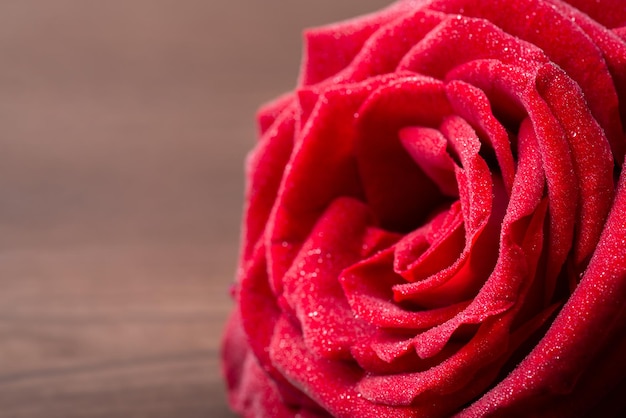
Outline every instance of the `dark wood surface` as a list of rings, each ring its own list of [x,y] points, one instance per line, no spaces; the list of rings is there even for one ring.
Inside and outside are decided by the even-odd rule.
[[[197,0],[112,0],[99,2],[78,0],[6,0],[0,4],[0,417],[229,417],[219,366],[219,338],[231,303],[227,291],[235,270],[243,186],[242,167],[244,155],[254,142],[254,111],[259,104],[294,86],[300,58],[301,28],[377,9],[388,2],[377,0],[363,2],[258,0],[201,1]]]

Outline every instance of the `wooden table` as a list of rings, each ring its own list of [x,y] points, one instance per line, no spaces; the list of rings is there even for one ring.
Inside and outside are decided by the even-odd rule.
[[[219,370],[219,342],[224,320],[232,307],[227,290],[235,269],[243,188],[242,160],[254,141],[254,111],[258,104],[294,86],[299,60],[302,28],[376,9],[387,1],[338,2],[287,2],[283,0],[232,0],[220,2],[191,0],[113,0],[97,2],[78,0],[8,0],[0,3],[0,417],[230,417]]]

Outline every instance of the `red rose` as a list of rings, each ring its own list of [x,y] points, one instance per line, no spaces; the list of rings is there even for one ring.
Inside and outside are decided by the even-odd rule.
[[[297,91],[263,108],[259,115],[261,139],[247,161],[248,186],[241,262],[235,293],[237,307],[227,327],[223,349],[224,368],[232,408],[246,417],[337,416],[341,417],[536,416],[623,416],[626,410],[626,184],[621,169],[626,147],[623,122],[626,118],[626,8],[622,0],[406,0],[372,15],[307,32],[307,51]]]

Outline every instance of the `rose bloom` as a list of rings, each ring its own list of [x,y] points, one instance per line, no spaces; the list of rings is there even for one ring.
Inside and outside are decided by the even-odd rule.
[[[626,146],[626,6],[623,0],[421,0],[397,2],[377,13],[306,32],[306,54],[296,91],[265,106],[259,113],[260,140],[247,160],[247,197],[240,265],[234,290],[236,306],[227,326],[223,346],[223,368],[232,409],[246,417],[484,417],[533,417],[626,416],[626,182],[622,168]]]

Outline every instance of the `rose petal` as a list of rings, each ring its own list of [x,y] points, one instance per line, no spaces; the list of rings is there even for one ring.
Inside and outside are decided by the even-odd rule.
[[[273,362],[290,381],[304,392],[308,394],[334,416],[349,418],[356,415],[366,418],[376,418],[382,416],[405,417],[413,417],[415,412],[410,408],[398,407],[374,404],[364,399],[356,389],[356,385],[362,373],[358,367],[349,363],[341,363],[314,356],[307,349],[302,338],[292,324],[283,318],[277,324],[269,351]]]
[[[613,29],[612,34],[619,39],[626,41],[626,26],[622,27],[621,27]],[[621,91],[624,91],[622,88]]]
[[[407,53],[398,67],[399,71],[412,71],[440,79],[444,79],[447,73],[453,68],[470,61],[480,59],[494,59],[524,68],[548,61],[547,57],[535,46],[505,33],[489,21],[482,19],[476,19],[457,15],[448,18],[436,27]]]
[[[405,231],[413,229],[443,200],[435,184],[423,173],[404,149],[398,138],[398,132],[402,127],[414,125],[423,126],[437,126],[446,115],[450,114],[451,110],[444,93],[443,83],[427,78],[415,76],[410,76],[375,90],[359,110],[358,125],[360,134],[357,146],[358,169],[367,201],[381,226],[394,231]],[[429,196],[428,205],[424,204],[424,196]]]
[[[524,298],[525,310],[535,312],[544,305],[548,294],[552,296],[553,283],[546,283],[544,267],[541,271],[537,271],[539,258],[544,248],[544,222],[549,200],[544,198],[545,178],[542,167],[542,161],[536,136],[529,119],[525,119],[521,124],[518,137],[518,170],[515,180],[513,191],[502,226],[502,235],[510,237],[513,241],[521,244],[526,254],[529,270],[529,277],[536,277],[532,282],[532,290],[527,291]],[[527,317],[526,312],[521,312],[520,317]]]
[[[464,231],[462,223],[461,205],[459,201],[454,201],[447,209],[443,208],[438,212],[433,215],[432,219],[419,228],[407,234],[401,239],[397,243],[394,250],[394,271],[402,275],[409,272],[408,270],[428,251],[430,247],[447,239],[450,234],[454,234],[458,230]],[[406,274],[405,279],[411,281],[412,277]],[[464,241],[464,234],[461,240]],[[455,258],[458,256],[453,254]]]
[[[359,52],[362,48],[364,43],[382,26],[401,16],[407,10],[407,6],[400,2],[380,11],[342,22],[305,31],[305,48],[299,81],[299,85],[304,86],[318,83],[334,75],[346,67]]]
[[[373,89],[396,78],[392,77],[373,79],[365,83],[353,85],[347,95],[345,86],[328,89],[323,92],[313,91],[309,94],[302,92],[301,96],[306,108],[310,106],[309,100],[313,97],[317,98],[315,105],[311,111],[303,110],[307,122],[299,130],[294,149],[287,164],[267,226],[268,256],[272,288],[280,295],[282,288],[281,280],[290,266],[302,243],[306,239],[318,217],[335,198],[341,196],[361,196],[362,192],[355,158],[355,143],[357,134],[354,124],[354,115],[363,102]],[[324,160],[324,168],[319,164]]]
[[[487,379],[480,379],[477,375],[481,369],[489,369],[490,363],[498,360],[502,354],[506,352],[506,342],[508,338],[508,320],[497,320],[484,324],[470,342],[454,355],[427,371],[414,373],[405,373],[388,376],[365,376],[359,384],[359,390],[365,398],[376,402],[394,405],[411,405],[417,397],[419,404],[447,402],[452,403],[447,407],[455,408],[464,403],[483,390],[498,371],[499,367],[489,373]],[[418,399],[422,394],[425,399]],[[455,396],[445,396],[451,394]]]
[[[531,131],[529,122],[522,125],[520,140],[520,171],[528,176],[517,176],[510,203],[510,207],[504,220],[500,257],[496,265],[496,269],[475,298],[465,310],[450,320],[419,335],[406,342],[415,347],[421,358],[432,356],[439,352],[445,345],[454,331],[462,324],[480,323],[488,317],[501,313],[512,306],[517,299],[516,292],[525,280],[524,277],[533,277],[538,254],[529,259],[511,240],[516,238],[509,233],[509,228],[516,222],[534,211],[540,200],[543,187],[543,176],[540,175],[538,154],[533,150],[535,136],[530,136]],[[537,251],[540,243],[534,242],[530,247]],[[522,245],[522,237],[517,237],[518,242]]]
[[[505,242],[498,261],[493,272],[479,292],[466,309],[451,319],[418,335],[410,341],[421,358],[428,358],[440,352],[456,330],[463,324],[479,324],[491,317],[496,316],[511,308],[518,298],[518,291],[527,276],[527,263],[523,253],[520,248],[513,244]]]
[[[369,376],[364,378],[359,386],[364,395],[374,401],[396,404],[404,404],[413,403],[416,398],[421,402],[430,402],[433,397],[440,399],[441,395],[453,393],[456,402],[464,397],[458,391],[476,390],[478,386],[484,388],[497,372],[510,352],[514,351],[525,338],[521,337],[520,333],[528,334],[537,328],[550,315],[554,306],[528,323],[516,333],[511,334],[515,338],[510,346],[505,343],[514,312],[509,313],[507,317],[493,321],[487,320],[470,342],[456,353],[429,370],[417,373],[407,373],[391,376]],[[535,249],[535,261],[539,252],[536,248],[543,237],[530,230],[529,237],[535,238],[527,244],[531,249]],[[539,220],[532,229],[541,231],[543,223],[544,210],[536,212],[535,217]],[[401,343],[394,348],[392,344],[378,348],[384,350],[396,350],[404,345]],[[522,309],[524,300],[522,295],[520,302],[516,304],[515,312]],[[527,292],[531,281],[527,281],[523,294]],[[384,389],[392,386],[397,390],[392,392]],[[478,376],[487,377],[484,381]],[[396,356],[401,353],[396,353],[391,356]],[[428,340],[421,342],[428,344]]]
[[[294,95],[291,93],[287,93],[264,105],[257,111],[257,121],[259,133],[259,137],[262,139],[265,133],[288,108],[294,105]]]
[[[225,373],[229,389],[229,402],[235,412],[249,416],[249,411],[265,411],[273,417],[282,418],[288,418],[300,414],[304,416],[311,414],[319,417],[324,413],[317,408],[312,412],[299,407],[292,408],[288,406],[276,387],[276,383],[261,369],[255,357],[247,347],[245,335],[242,331],[240,319],[236,310],[228,322],[226,337],[223,347],[223,356],[226,367]]]
[[[551,283],[555,281],[572,245],[574,227],[577,215],[570,209],[577,206],[580,179],[575,174],[569,146],[562,127],[535,88],[535,75],[524,72],[496,61],[486,61],[475,61],[459,67],[448,75],[453,79],[461,79],[483,89],[491,100],[499,101],[508,95],[508,100],[519,101],[526,110],[538,140],[548,187],[548,194],[550,198],[550,243],[548,249],[548,270],[546,274],[546,280]]]
[[[409,300],[425,307],[433,307],[456,303],[469,299],[482,285],[492,268],[497,256],[493,248],[497,248],[499,228],[504,212],[505,204],[498,203],[492,212],[493,199],[492,182],[488,167],[479,155],[480,143],[474,131],[459,117],[449,117],[443,123],[441,128],[452,147],[459,155],[463,169],[457,169],[457,180],[460,190],[460,198],[466,234],[465,245],[456,262],[449,266],[443,266],[437,273],[416,283],[396,285],[393,289],[396,300]],[[498,202],[504,199],[503,193],[497,192]],[[432,247],[435,252],[439,247]],[[421,266],[417,263],[414,268]],[[446,255],[441,261],[446,260]]]
[[[565,130],[572,154],[573,168],[579,180],[580,193],[579,198],[577,228],[574,263],[578,264],[578,270],[582,271],[596,246],[613,198],[613,159],[608,141],[603,131],[589,112],[582,93],[575,83],[554,65],[546,65],[540,69],[537,80],[537,90]]]
[[[454,162],[447,151],[447,139],[437,130],[432,128],[420,127],[407,127],[400,130],[399,135],[401,143],[422,170],[438,187],[442,193],[448,196],[458,196],[458,188],[454,174]]]
[[[461,204],[457,201],[451,205],[448,211],[443,211],[423,227],[406,236],[396,244],[394,255],[394,271],[401,275],[409,282],[423,281],[454,264],[460,256],[465,246],[465,230],[461,213]]]
[[[613,28],[626,25],[626,10],[622,1],[620,0],[602,0],[602,2],[596,2],[584,0],[567,0],[567,2],[603,25],[609,28]]]
[[[245,334],[245,340],[249,345],[250,350],[261,368],[271,378],[284,401],[298,405],[314,405],[310,400],[291,385],[274,367],[268,353],[267,348],[270,344],[276,323],[280,317],[281,313],[269,284],[265,256],[265,249],[261,246],[258,247],[252,260],[245,266],[240,279],[237,297],[241,326]]]
[[[588,16],[558,1],[555,6],[571,20],[576,22],[580,27],[593,41],[600,50],[606,62],[609,71],[613,79],[618,96],[621,119],[616,119],[610,124],[611,128],[603,124],[617,163],[622,165],[625,146],[623,131],[618,128],[623,128],[621,121],[626,120],[626,104],[624,98],[626,91],[626,55],[626,37],[619,35],[619,29],[610,31],[593,20]],[[608,110],[606,115],[615,115],[617,103],[613,97],[613,89],[603,90],[597,89],[596,95],[606,94],[604,105]],[[612,16],[619,16],[618,9],[607,9]]]
[[[626,257],[624,244],[626,237],[626,176],[622,174],[615,201],[596,251],[591,260],[588,268],[578,286],[542,340],[509,376],[464,412],[464,417],[483,416],[497,410],[502,414],[515,405],[526,404],[529,399],[550,399],[544,395],[574,393],[576,386],[587,367],[592,367],[591,376],[596,374],[594,356],[604,347],[611,347],[606,340],[609,335],[624,338],[614,327],[624,327],[626,299]],[[626,361],[621,351],[612,357],[612,362],[606,363],[604,358],[600,363],[616,371],[621,378],[626,367]],[[525,408],[530,411],[543,407],[540,402]],[[594,379],[592,385],[602,384]],[[622,339],[618,344],[624,344]]]
[[[293,147],[294,122],[293,117],[296,109],[292,106],[288,106],[265,133],[256,147],[248,156],[246,162],[246,176],[247,180],[246,193],[246,207],[244,211],[244,222],[242,264],[248,262],[264,231],[277,196],[279,187],[282,180],[284,169],[290,157]]]
[[[447,96],[455,112],[473,127],[481,139],[487,139],[487,145],[492,147],[496,156],[507,193],[511,194],[515,173],[515,164],[507,131],[498,120],[494,117],[491,106],[487,97],[481,90],[461,81],[454,80],[446,84]]]
[[[331,81],[336,83],[346,80],[355,81],[382,74],[393,72],[402,58],[414,44],[424,37],[427,33],[444,19],[445,15],[441,13],[415,10],[404,16],[398,18],[377,30],[365,43],[359,53],[350,64]]]
[[[363,370],[374,375],[384,375],[424,371],[430,369],[449,357],[458,350],[461,344],[450,344],[437,356],[427,359],[422,359],[417,356],[414,350],[408,349],[397,352],[388,349],[389,344],[395,342],[400,338],[397,334],[397,330],[386,330],[380,329],[377,334],[373,334],[368,338],[361,339],[352,347],[351,351],[354,358]]]
[[[465,307],[468,303],[461,303],[439,309],[418,311],[412,311],[405,309],[393,302],[392,286],[403,281],[401,277],[393,272],[393,248],[380,253],[345,270],[340,276],[340,280],[349,304],[358,317],[374,325],[387,328],[424,329],[437,325],[451,318]]]
[[[597,46],[575,22],[546,0],[493,0],[487,4],[481,0],[436,0],[427,7],[431,9],[449,13],[461,13],[465,16],[482,18],[491,22],[505,31],[542,49],[548,57],[563,69],[581,88],[587,100],[592,113],[604,129],[612,145],[616,160],[621,163],[624,157],[623,133],[617,105],[618,101],[612,79],[603,56]]]
[[[361,244],[370,216],[368,209],[363,203],[349,198],[341,198],[334,201],[320,218],[308,239],[303,245],[291,268],[284,277],[284,298],[294,311],[302,328],[303,339],[308,349],[316,355],[336,359],[341,358],[350,359],[349,350],[363,324],[355,319],[343,294],[343,290],[337,279],[342,270],[358,261],[361,253]]]
[[[521,241],[526,228],[516,228],[516,224],[536,212],[543,195],[546,182],[542,159],[537,137],[531,121],[528,117],[521,123],[518,135],[518,167],[511,197],[503,223],[502,234],[512,236],[516,243]]]

